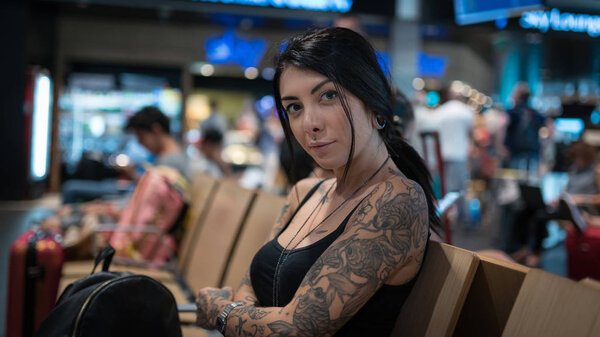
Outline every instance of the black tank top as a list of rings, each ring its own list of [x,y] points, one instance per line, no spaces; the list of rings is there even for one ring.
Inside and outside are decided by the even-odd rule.
[[[334,336],[389,336],[394,328],[395,321],[403,304],[408,296],[416,278],[415,276],[412,280],[402,285],[394,286],[384,284],[350,320],[337,332]],[[280,265],[278,295],[278,306],[285,306],[292,300],[305,275],[318,258],[344,231],[346,223],[356,209],[356,206],[343,221],[337,229],[323,238],[307,246],[286,252],[285,263]],[[274,239],[268,242],[257,252],[252,261],[250,268],[251,283],[260,306],[275,306],[273,295],[273,284],[276,265],[284,248],[277,241],[278,237],[287,227],[298,211],[323,182],[323,180],[313,187],[299,205],[284,227]]]

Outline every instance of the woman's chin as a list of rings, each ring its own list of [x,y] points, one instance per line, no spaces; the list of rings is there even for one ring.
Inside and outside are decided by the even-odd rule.
[[[346,164],[345,163],[341,163],[338,161],[324,160],[315,160],[316,162],[322,169],[327,170],[333,171],[342,167]]]

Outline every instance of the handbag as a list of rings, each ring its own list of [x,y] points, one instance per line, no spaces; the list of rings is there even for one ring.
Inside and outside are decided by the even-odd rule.
[[[62,294],[54,308],[42,323],[36,335],[42,337],[61,337],[65,336],[84,337],[110,336],[114,337],[127,336],[168,336],[181,337],[181,331],[176,302],[170,291],[159,282],[145,275],[138,275],[127,272],[112,272],[108,271],[110,264],[115,253],[114,248],[109,245],[98,254],[91,275],[69,285]],[[102,272],[93,273],[101,261],[103,263]]]

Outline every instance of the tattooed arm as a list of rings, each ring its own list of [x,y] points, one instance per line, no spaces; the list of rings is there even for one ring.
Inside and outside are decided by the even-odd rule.
[[[235,308],[229,315],[226,328],[226,336],[325,336],[332,335],[344,325],[371,297],[382,285],[392,277],[404,274],[406,279],[412,278],[416,273],[422,261],[428,233],[428,218],[427,207],[424,195],[419,185],[406,179],[398,178],[378,185],[364,200],[349,221],[344,232],[322,255],[309,270],[291,302],[283,308],[262,308],[247,304]],[[215,306],[223,306],[230,302],[224,298],[214,300]]]
[[[305,179],[300,181],[293,187],[288,195],[287,201],[273,227],[266,241],[267,242],[275,238],[278,233],[282,230],[285,224],[290,218],[293,213],[298,206],[299,202],[299,197],[304,197],[310,188],[312,188],[319,180],[312,178],[314,179]],[[252,287],[249,270],[248,270],[241,282],[234,296],[234,301],[240,301],[252,304],[257,304],[258,301]]]

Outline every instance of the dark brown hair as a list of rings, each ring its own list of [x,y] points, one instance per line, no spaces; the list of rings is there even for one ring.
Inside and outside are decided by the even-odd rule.
[[[389,82],[378,63],[374,49],[364,37],[354,31],[343,28],[325,28],[311,30],[290,39],[284,51],[279,55],[273,82],[277,110],[291,152],[291,142],[292,134],[288,117],[282,105],[280,90],[280,78],[284,70],[289,66],[312,70],[330,79],[340,94],[340,102],[350,124],[351,132],[351,146],[343,178],[345,178],[350,167],[354,153],[355,131],[348,104],[343,92],[347,90],[364,103],[368,110],[375,112],[385,120],[385,127],[379,131],[387,149],[397,167],[410,179],[418,183],[424,190],[428,206],[431,228],[438,228],[440,221],[435,209],[433,192],[431,184],[431,177],[427,168],[419,154],[405,141],[398,128],[393,127],[394,96]]]

